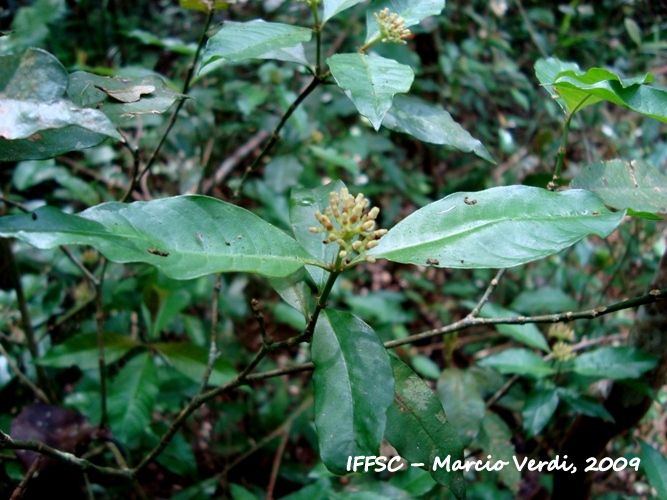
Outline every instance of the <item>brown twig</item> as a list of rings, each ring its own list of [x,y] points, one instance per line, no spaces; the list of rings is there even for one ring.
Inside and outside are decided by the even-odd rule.
[[[33,462],[28,470],[17,487],[11,495],[10,500],[20,500],[23,496],[30,480],[36,471],[42,461],[42,457],[38,456]]]
[[[46,403],[49,403],[49,400],[45,393],[30,380],[19,368],[14,361],[9,355],[0,343],[0,354],[5,357],[10,368],[22,382],[32,390],[37,396],[41,400]]]
[[[99,466],[88,461],[77,457],[75,455],[57,450],[39,441],[25,441],[15,440],[5,433],[0,430],[0,449],[21,450],[27,450],[36,452],[40,454],[71,465],[76,467],[83,471],[93,471],[108,476],[130,480],[134,477],[130,469],[119,469]]]
[[[270,476],[266,491],[266,496],[267,500],[273,500],[273,492],[275,488],[277,477],[287,443],[289,439],[291,425],[283,429],[281,441],[274,457]]]
[[[245,143],[238,148],[220,164],[215,173],[212,180],[208,179],[202,183],[202,193],[206,194],[215,186],[221,184],[224,180],[238,164],[264,141],[265,141],[270,134],[265,130],[260,130]]]
[[[506,271],[506,269],[500,269],[497,273],[495,277],[492,279],[485,292],[474,308],[467,316],[471,318],[478,316],[482,308],[486,303],[492,294],[495,290]]]
[[[95,290],[95,302],[96,308],[95,317],[97,328],[98,356],[98,362],[100,377],[101,418],[99,428],[103,430],[106,426],[108,414],[107,413],[107,390],[106,369],[104,347],[104,311],[102,297],[103,286],[106,267],[108,261],[104,258],[101,267],[101,274],[100,279],[94,282]]]
[[[14,258],[12,249],[8,240],[0,238],[0,255],[4,256],[8,265],[10,273],[10,279],[16,292],[17,300],[27,343],[33,361],[39,359],[36,338],[21,281],[17,264]],[[57,397],[49,381],[49,379],[43,366],[37,364],[36,368],[39,384],[44,391],[50,401],[56,401]]]

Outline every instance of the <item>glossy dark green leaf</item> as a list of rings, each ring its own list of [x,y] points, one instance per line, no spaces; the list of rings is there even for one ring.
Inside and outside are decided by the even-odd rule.
[[[577,391],[559,387],[558,390],[558,395],[574,412],[592,417],[606,420],[610,422],[614,422],[614,418],[605,407],[603,404],[589,396],[582,394]]]
[[[171,90],[159,76],[152,75],[136,78],[118,76],[113,78],[95,75],[90,73],[80,71],[71,74],[69,78],[68,95],[79,106],[96,109],[102,112],[117,126],[121,126],[137,115],[163,113],[169,109],[173,103],[185,96]]]
[[[68,151],[84,149],[98,144],[109,137],[125,141],[106,116],[98,110],[80,107],[67,97],[68,73],[55,57],[44,50],[33,48],[20,55],[0,56],[0,141],[0,161],[50,158]]]
[[[445,0],[380,0],[372,3],[367,12],[366,24],[367,26],[367,33],[366,42],[375,39],[379,34],[379,25],[373,15],[388,7],[390,13],[394,13],[403,18],[404,22],[406,28],[417,24],[427,17],[437,15],[441,13],[445,6]]]
[[[317,261],[325,265],[334,262],[339,249],[336,244],[323,244],[325,233],[313,233],[309,231],[310,227],[320,228],[321,226],[314,215],[316,211],[323,213],[330,204],[329,192],[339,192],[344,185],[341,181],[334,181],[315,189],[293,188],[290,195],[290,220],[295,238],[308,253]],[[313,266],[306,266],[307,270],[321,291],[330,273],[321,268]]]
[[[533,389],[526,400],[522,414],[523,422],[523,428],[527,431],[529,438],[539,434],[548,423],[557,409],[559,402],[559,396],[558,389],[554,387],[549,389]]]
[[[424,142],[448,146],[464,152],[471,152],[492,163],[496,163],[481,142],[475,138],[452,119],[451,115],[440,106],[426,102],[414,96],[396,95],[393,100],[393,105],[386,114],[381,124],[391,130],[409,134]]]
[[[536,63],[536,73],[542,84],[546,87],[551,87],[550,92],[559,97],[559,101],[567,113],[573,113],[598,102],[605,100],[632,110],[636,112],[667,123],[667,91],[646,85],[654,80],[651,74],[646,74],[631,78],[622,78],[607,69],[599,68],[593,68],[585,72],[579,69],[578,65],[571,63],[563,63],[553,59],[541,60]]]
[[[638,378],[645,372],[654,368],[658,361],[657,357],[632,347],[602,347],[579,355],[574,359],[573,370],[577,373],[582,375],[600,378],[608,378],[617,380],[622,379]]]
[[[641,444],[641,464],[651,486],[656,489],[657,498],[667,498],[667,460],[663,454],[644,441],[642,439]]]
[[[527,349],[519,348],[511,348],[489,356],[477,362],[477,365],[484,367],[492,367],[504,374],[516,374],[538,378],[542,378],[555,373],[554,369],[536,353]]]
[[[193,381],[197,383],[201,383],[207,367],[209,353],[208,349],[193,344],[177,342],[167,343],[152,344],[152,347],[158,350],[174,368],[185,375]],[[226,358],[220,356],[215,362],[212,369],[209,380],[208,385],[216,386],[223,385],[233,379],[237,374],[236,370]]]
[[[323,23],[324,23],[336,15],[344,10],[352,7],[357,4],[363,0],[323,0]]]
[[[446,467],[439,467],[432,470],[437,456],[442,461],[449,456],[452,462],[463,459],[463,447],[454,428],[448,419],[438,398],[419,376],[400,360],[391,355],[391,363],[396,383],[394,403],[387,411],[387,423],[385,437],[401,456],[411,463],[421,463],[437,482],[447,487],[458,498],[465,498],[465,481],[461,471],[447,471]]]
[[[221,30],[208,40],[202,60],[202,67],[220,58],[233,62],[249,59],[266,58],[267,53],[296,46],[300,43],[309,41],[312,36],[312,29],[278,23],[266,22],[260,19],[247,22],[238,22],[226,21]]]
[[[97,333],[83,333],[71,337],[52,348],[42,357],[35,361],[42,365],[61,368],[75,366],[82,370],[95,369],[99,368],[98,351],[98,338]],[[120,359],[133,349],[144,344],[125,336],[119,334],[106,332],[103,336],[105,350],[105,363],[109,365]]]
[[[642,160],[633,160],[629,162],[618,159],[599,162],[586,166],[573,180],[571,184],[572,188],[586,189],[596,193],[606,205],[616,209],[624,209],[628,208],[638,212],[649,212],[658,214],[667,215],[667,176],[648,163]]]
[[[59,245],[86,244],[95,247],[115,263],[145,262],[155,266],[169,276],[176,279],[189,279],[217,272],[243,271],[279,277],[289,275],[301,267],[309,258],[299,244],[280,230],[246,210],[213,198],[202,196],[179,196],[148,202],[136,202],[131,204],[107,203],[91,208],[77,215],[68,215],[52,207],[43,207],[30,214],[0,217],[0,236],[15,237],[43,249],[55,247]]]
[[[624,216],[624,212],[611,213],[594,194],[584,190],[573,190],[555,193],[539,188],[518,185],[494,188],[474,193],[456,193],[419,209],[391,229],[380,241],[379,246],[369,251],[368,255],[397,262],[457,268],[499,268],[519,265],[553,254],[573,244],[588,234],[606,237],[619,225]]]
[[[468,446],[477,435],[485,414],[485,403],[477,380],[471,371],[454,368],[446,368],[437,382],[437,393],[450,423],[456,429],[459,439],[463,446]]]
[[[140,437],[150,422],[153,407],[159,391],[158,373],[151,354],[146,352],[137,356],[127,363],[109,385],[108,399],[109,421],[115,438],[119,439],[124,445],[129,445]]]
[[[358,53],[345,53],[343,54],[336,54],[327,60],[333,76],[339,86],[343,89],[353,102],[360,114],[369,119],[375,129],[378,130],[387,112],[392,105],[392,100],[395,94],[408,92],[414,79],[414,73],[410,66],[401,64],[392,59],[384,58],[373,54],[369,55]]]
[[[312,343],[312,360],[315,366],[313,377],[315,392],[315,423],[318,435],[321,459],[330,471],[339,474],[345,474],[348,457],[362,455],[379,455],[379,448],[384,434],[387,408],[391,405],[394,392],[394,380],[388,353],[374,331],[365,323],[349,313],[325,309],[317,322]]]
[[[518,489],[521,473],[515,465],[513,459],[516,454],[512,441],[512,432],[502,418],[493,412],[487,412],[483,420],[477,441],[484,451],[484,455],[491,455],[493,462],[501,460],[510,464],[503,467],[498,473],[502,481],[505,485],[516,493]]]

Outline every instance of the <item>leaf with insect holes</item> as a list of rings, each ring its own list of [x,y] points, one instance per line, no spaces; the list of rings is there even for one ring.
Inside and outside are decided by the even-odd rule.
[[[607,237],[623,220],[624,212],[611,213],[598,197],[589,191],[573,190],[555,193],[539,188],[519,185],[493,188],[474,193],[455,193],[421,208],[401,221],[380,240],[379,245],[368,252],[369,256],[387,259],[396,262],[459,268],[499,268],[519,265],[545,257],[574,244],[588,234],[595,234],[601,237]]]
[[[63,65],[51,54],[42,49],[29,49],[20,55],[0,56],[0,135],[0,161],[11,161],[49,158],[71,151],[95,146],[109,137],[122,141],[124,140],[104,113],[96,109],[89,109],[70,99],[67,94],[68,74]]]
[[[140,77],[132,77],[118,76],[111,78],[78,71],[70,75],[67,90],[68,95],[76,104],[88,108],[93,108],[102,112],[117,126],[122,126],[137,115],[142,114],[153,114],[164,113],[178,100],[187,97],[171,90],[160,76],[153,74]]]
[[[142,262],[152,264],[173,279],[190,279],[217,272],[251,272],[273,277],[288,276],[312,260],[294,239],[249,211],[231,204],[210,197],[190,195],[126,204],[112,202],[98,205],[76,215],[67,214],[54,207],[41,207],[31,214],[10,215],[0,218],[0,236],[17,238],[43,249],[61,245],[85,244],[95,247],[110,260],[121,263]]]

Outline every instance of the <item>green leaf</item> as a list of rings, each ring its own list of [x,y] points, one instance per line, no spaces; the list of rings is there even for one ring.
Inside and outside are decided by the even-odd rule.
[[[43,50],[34,48],[28,50],[20,56],[13,55],[0,57],[0,147],[0,161],[8,161],[49,158],[67,152],[95,146],[109,137],[125,141],[106,116],[100,110],[81,108],[67,97],[68,73],[56,57]]]
[[[558,407],[559,399],[559,393],[557,388],[551,388],[549,389],[533,389],[526,400],[522,414],[523,422],[523,427],[530,438],[540,433],[552,417]]]
[[[457,432],[449,421],[438,398],[416,373],[396,357],[391,356],[391,363],[396,383],[394,403],[387,411],[387,425],[384,438],[410,463],[424,463],[423,468],[429,471],[434,480],[450,489],[456,498],[465,498],[465,481],[461,471],[447,471],[447,467],[439,467],[433,470],[436,457],[442,460],[449,456],[452,462],[463,459],[464,448],[458,438]]]
[[[568,62],[564,62],[554,58],[549,58],[547,59],[538,59],[534,66],[536,76],[543,88],[550,94],[552,98],[556,99],[560,106],[567,112],[568,110],[565,103],[559,94],[555,91],[553,86],[558,74],[568,70],[578,71],[579,67],[576,63]]]
[[[468,446],[477,435],[480,429],[481,422],[485,414],[485,403],[475,376],[471,371],[452,368],[446,368],[437,382],[437,394],[444,408],[448,420],[457,431],[459,439],[463,446]]]
[[[345,186],[341,181],[334,181],[315,189],[293,188],[290,195],[290,220],[295,238],[309,254],[324,265],[334,262],[338,249],[336,244],[323,245],[324,233],[313,233],[307,230],[311,227],[321,227],[314,214],[317,210],[324,214],[330,203],[329,192],[339,192],[341,188]],[[328,278],[329,273],[320,267],[312,266],[305,267],[321,291]]]
[[[208,349],[192,344],[191,343],[166,343],[152,344],[152,347],[158,350],[169,362],[173,367],[196,383],[201,383],[207,367],[209,354]],[[231,380],[236,376],[237,372],[228,360],[220,356],[214,363],[210,376],[208,385],[218,386],[223,385]]]
[[[271,285],[285,302],[301,313],[305,319],[309,317],[315,307],[315,299],[313,291],[308,285],[306,272],[303,267],[295,273],[284,278],[274,278],[269,281]]]
[[[236,0],[227,1],[219,0],[179,0],[179,4],[182,8],[201,11],[205,12],[209,12],[212,6],[212,10],[222,10],[227,9],[229,3],[235,3]]]
[[[13,174],[12,181],[14,185],[18,190],[23,191],[29,188],[47,181],[52,181],[64,187],[66,191],[66,196],[62,196],[70,200],[77,200],[89,206],[99,203],[99,195],[91,184],[80,178],[74,175],[65,167],[56,166],[54,158],[47,160],[32,160],[20,162],[16,167]]]
[[[624,20],[624,24],[627,32],[629,36],[632,40],[638,47],[642,45],[642,37],[641,30],[639,26],[632,18],[626,17]]]
[[[518,490],[518,484],[521,478],[521,474],[517,467],[514,466],[513,456],[515,456],[516,452],[512,444],[512,432],[501,417],[491,412],[487,412],[482,422],[480,433],[477,440],[484,451],[484,454],[492,456],[494,461],[501,460],[510,464],[502,468],[498,473],[503,483],[516,493]]]
[[[117,126],[121,126],[139,114],[152,114],[163,113],[169,109],[174,102],[186,97],[169,89],[163,80],[158,75],[152,75],[136,78],[117,76],[113,78],[95,75],[87,72],[79,71],[70,75],[69,84],[67,91],[70,98],[79,106],[96,109],[102,112]]]
[[[610,422],[614,422],[614,418],[605,407],[605,406],[591,397],[580,394],[579,392],[561,387],[558,387],[558,393],[560,398],[577,413],[589,416],[594,418],[598,418],[606,420]]]
[[[545,352],[549,352],[549,346],[543,334],[535,324],[515,325],[508,324],[506,325],[494,325],[498,332],[526,345],[532,347],[539,349]],[[487,303],[481,310],[479,316],[483,318],[503,318],[520,316],[516,312],[493,303]],[[466,301],[465,305],[474,309],[476,303]]]
[[[83,333],[71,337],[52,348],[42,357],[35,361],[41,365],[60,368],[75,366],[82,370],[97,369],[99,365],[98,354],[98,340],[97,333]],[[133,349],[144,344],[119,334],[107,332],[103,334],[105,358],[105,363],[109,365],[117,361]]]
[[[657,357],[632,347],[602,347],[592,351],[579,355],[574,359],[573,370],[579,374],[599,378],[608,378],[616,380],[638,378],[645,372],[654,368],[658,361]]]
[[[374,331],[365,323],[349,313],[332,310],[324,310],[317,323],[312,342],[312,360],[315,366],[313,378],[315,393],[315,422],[318,434],[321,459],[330,471],[339,474],[345,474],[348,456],[369,455],[378,455],[385,428],[387,408],[391,405],[394,391],[394,382],[388,353]]]
[[[566,63],[567,67],[562,67],[562,62],[550,60],[536,62],[536,73],[542,84],[552,86],[551,93],[560,96],[559,101],[566,113],[573,113],[598,102],[605,100],[627,108],[643,115],[648,116],[663,122],[667,122],[667,91],[645,85],[653,80],[652,75],[647,74],[632,78],[623,79],[611,71],[600,68],[593,68],[585,72],[581,71],[576,64]],[[561,71],[554,75],[554,70],[560,66]],[[551,77],[551,81],[542,80]],[[538,64],[541,69],[538,74]]]
[[[529,350],[521,348],[511,348],[490,356],[479,361],[477,364],[483,367],[492,367],[504,374],[515,374],[540,378],[548,376],[555,372],[553,368],[537,354]]]
[[[520,265],[555,253],[573,244],[588,234],[595,234],[601,237],[609,235],[623,220],[624,212],[611,213],[595,195],[587,191],[575,190],[554,193],[543,189],[518,185],[490,189],[475,193],[456,193],[428,205],[410,215],[389,231],[380,241],[378,246],[368,252],[369,256],[391,260],[396,262],[456,268],[499,268]]]
[[[288,276],[310,259],[299,244],[280,230],[246,210],[213,198],[195,195],[126,204],[112,202],[99,205],[76,215],[68,215],[52,207],[43,207],[30,214],[0,217],[0,236],[18,238],[42,249],[71,244],[86,244],[96,248],[112,261],[121,263],[144,262],[154,265],[168,276],[177,279],[189,279],[217,272],[251,272],[273,277]]]
[[[392,475],[389,481],[390,484],[408,493],[413,498],[418,498],[425,495],[432,490],[437,484],[428,472],[422,469],[410,467],[408,469]]]
[[[667,460],[663,454],[641,439],[641,461],[643,469],[651,486],[656,489],[657,498],[667,498]]]
[[[267,22],[258,19],[244,23],[228,21],[224,23],[222,29],[208,40],[202,60],[202,67],[220,58],[233,62],[249,59],[266,58],[267,54],[278,50],[296,46],[300,43],[309,41],[312,36],[312,30],[305,28],[284,24]]]
[[[170,37],[160,37],[148,31],[137,29],[133,29],[126,33],[126,36],[139,40],[142,44],[160,47],[175,53],[186,55],[193,55],[196,53],[197,45],[196,43],[187,43],[178,38]]]
[[[127,446],[138,439],[150,422],[154,404],[159,391],[158,373],[151,354],[145,352],[132,359],[110,383],[108,403],[109,411],[109,420],[114,436]]]
[[[354,103],[359,113],[368,118],[376,130],[378,130],[386,113],[392,105],[393,96],[397,93],[404,93],[409,90],[414,78],[414,74],[411,68],[398,62],[375,55],[368,55],[359,53],[335,54],[327,60],[333,76],[337,83]]]
[[[422,141],[434,144],[449,146],[463,152],[471,152],[488,161],[495,164],[494,160],[480,141],[474,138],[456,122],[452,118],[450,114],[439,106],[427,102],[413,96],[396,95],[393,101],[393,105],[383,119],[382,124],[391,130],[412,135]]]
[[[577,301],[570,295],[564,292],[561,288],[546,286],[535,289],[527,289],[518,294],[513,300],[510,305],[510,309],[518,311],[525,314],[549,314],[572,310],[578,307]]]
[[[326,23],[329,19],[333,17],[339,13],[358,4],[361,0],[323,0],[323,17],[322,24]]]
[[[631,209],[637,212],[648,212],[667,215],[667,176],[650,164],[642,160],[634,160],[629,162],[619,159],[597,162],[584,167],[580,174],[573,179],[571,187],[581,189],[585,189],[595,192],[607,206],[617,209]]]
[[[441,13],[445,6],[445,0],[382,0],[373,2],[367,13],[366,26],[367,24],[367,33],[366,42],[373,40],[380,34],[379,26],[374,16],[375,13],[379,13],[383,9],[388,8],[390,13],[394,13],[403,18],[404,22],[406,28],[417,24],[426,17],[437,15]]]

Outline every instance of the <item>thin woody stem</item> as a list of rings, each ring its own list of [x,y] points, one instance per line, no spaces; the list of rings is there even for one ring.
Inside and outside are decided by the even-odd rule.
[[[249,176],[272,149],[280,138],[280,132],[297,108],[316,87],[324,81],[328,74],[326,74],[321,77],[316,76],[300,94],[288,109],[278,124],[274,129],[269,139],[265,144],[261,152],[246,169],[240,181],[233,194],[233,198],[238,198],[242,190],[244,183]]]

